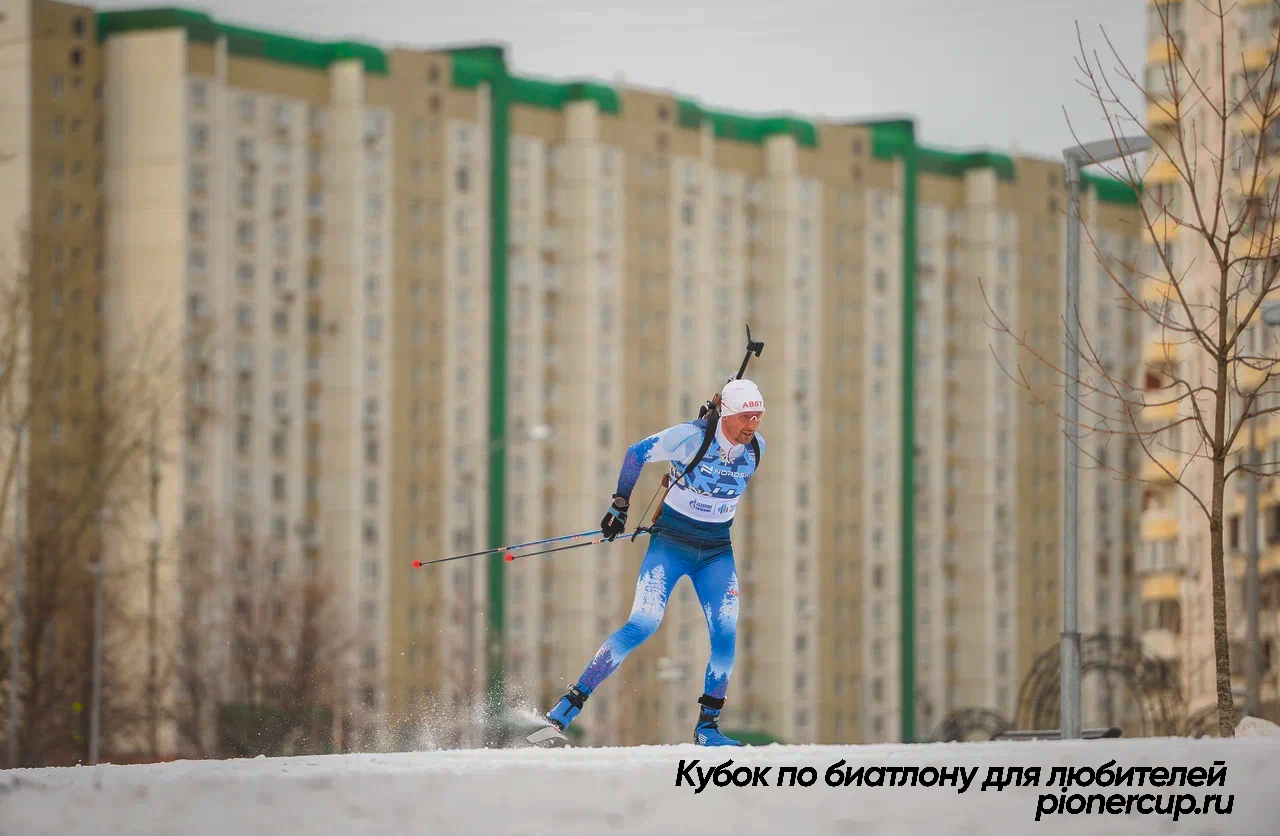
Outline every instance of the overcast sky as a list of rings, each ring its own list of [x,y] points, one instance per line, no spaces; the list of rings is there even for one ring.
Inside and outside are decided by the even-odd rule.
[[[918,136],[929,145],[958,149],[981,148],[1061,159],[1061,148],[1074,143],[1067,117],[1082,141],[1111,136],[1097,105],[1080,86],[1078,26],[1086,48],[1110,71],[1117,64],[1102,30],[1124,63],[1140,75],[1145,48],[1145,3],[1141,0],[834,0],[737,0],[689,8],[673,0],[651,0],[611,9],[607,0],[341,0],[211,0],[188,4],[98,0],[98,8],[129,8],[144,5],[187,5],[227,22],[324,39],[357,37],[387,46],[428,47],[482,41],[508,44],[510,65],[516,73],[557,78],[588,77],[674,91],[700,99],[708,107],[753,112],[791,111],[807,117],[837,119],[908,113],[916,117]],[[1128,85],[1120,91],[1129,107],[1140,106],[1141,98]]]

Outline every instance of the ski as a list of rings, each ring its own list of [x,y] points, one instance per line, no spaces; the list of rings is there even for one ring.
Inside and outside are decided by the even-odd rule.
[[[532,745],[545,745],[549,747],[566,747],[571,745],[565,734],[553,724],[548,724],[547,726],[528,735],[525,739]]]

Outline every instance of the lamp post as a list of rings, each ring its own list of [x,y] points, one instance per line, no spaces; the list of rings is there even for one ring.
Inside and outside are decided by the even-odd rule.
[[[94,635],[92,657],[92,679],[89,758],[90,765],[97,765],[99,756],[101,692],[101,663],[103,636],[103,581],[104,569],[101,557],[89,566],[95,580],[94,603]]]
[[[158,658],[157,633],[158,566],[161,537],[161,531],[158,508],[160,479],[157,444],[158,423],[159,417],[153,414],[149,449],[150,509],[148,576],[148,619],[147,624],[148,646],[148,665],[147,680],[149,741],[150,755],[153,762],[159,760],[157,668]]]
[[[1064,347],[1067,378],[1065,399],[1066,425],[1064,481],[1063,627],[1060,637],[1061,739],[1077,739],[1081,737],[1080,673],[1080,640],[1078,618],[1078,462],[1077,438],[1079,358],[1076,347],[1079,341],[1080,227],[1080,184],[1082,167],[1140,153],[1152,147],[1153,143],[1146,135],[1103,140],[1063,149],[1070,206],[1067,228],[1066,281],[1067,335]]]
[[[16,424],[13,428],[17,436],[15,473],[14,601],[12,630],[9,747],[9,762],[11,768],[17,768],[19,753],[20,678],[21,668],[20,664],[23,621],[23,553],[25,533],[25,520],[23,503],[25,466],[23,455],[24,427]]]

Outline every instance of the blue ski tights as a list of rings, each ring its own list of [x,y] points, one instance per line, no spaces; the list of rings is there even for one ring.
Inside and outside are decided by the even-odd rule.
[[[738,609],[738,584],[732,546],[730,542],[662,533],[654,535],[640,569],[633,605],[628,621],[605,641],[578,680],[578,688],[587,693],[594,691],[622,662],[629,653],[654,634],[662,620],[670,593],[678,581],[687,574],[690,578],[707,622],[710,639],[710,658],[705,674],[705,694],[718,700],[725,697],[735,658]]]

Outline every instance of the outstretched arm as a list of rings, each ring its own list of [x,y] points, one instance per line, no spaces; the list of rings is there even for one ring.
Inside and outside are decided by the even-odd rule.
[[[687,460],[697,453],[702,439],[705,427],[696,422],[687,422],[663,430],[630,446],[624,457],[615,495],[629,498],[644,465],[653,461]]]

